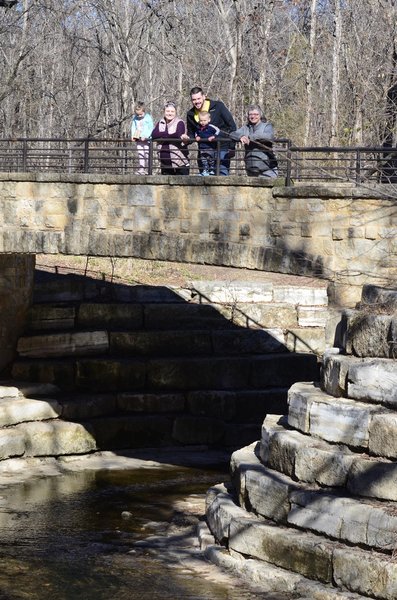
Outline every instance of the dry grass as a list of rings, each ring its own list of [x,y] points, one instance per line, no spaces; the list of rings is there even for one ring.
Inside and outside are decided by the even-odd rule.
[[[91,277],[128,284],[185,286],[192,281],[204,280],[229,282],[238,281],[245,281],[272,282],[279,285],[298,286],[308,285],[321,288],[327,287],[327,281],[313,278],[237,268],[148,260],[133,258],[118,258],[53,255],[36,255],[36,268],[54,271],[61,273],[70,273],[85,274]]]

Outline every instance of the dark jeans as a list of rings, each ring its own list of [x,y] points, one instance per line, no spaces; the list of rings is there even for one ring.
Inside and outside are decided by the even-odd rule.
[[[200,158],[202,166],[202,170],[208,173],[210,172],[215,174],[216,170],[216,162],[217,154],[216,150],[209,148],[205,148],[200,151]]]
[[[220,160],[220,164],[219,173],[221,176],[225,176],[229,175],[230,165],[229,149],[221,149],[219,154]],[[201,151],[198,156],[198,165],[200,173],[204,170],[204,163]],[[216,174],[216,164],[217,160],[216,151],[215,152],[215,161],[214,170]]]

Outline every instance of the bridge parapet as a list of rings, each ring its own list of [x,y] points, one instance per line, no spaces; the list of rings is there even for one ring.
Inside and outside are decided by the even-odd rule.
[[[124,176],[89,174],[0,174],[0,254],[62,254],[137,258],[211,264],[321,277],[331,280],[335,301],[348,305],[357,302],[363,283],[389,285],[397,280],[396,243],[397,222],[394,186],[378,185],[362,187],[348,184],[318,184],[283,187],[281,181],[240,177],[214,178],[158,176]]]

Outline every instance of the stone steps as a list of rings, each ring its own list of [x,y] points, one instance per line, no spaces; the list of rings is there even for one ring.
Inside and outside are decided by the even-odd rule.
[[[348,398],[335,398],[327,394],[317,387],[310,383],[298,383],[291,386],[288,395],[289,408],[288,413],[288,424],[297,430],[333,443],[344,444],[350,447],[360,449],[366,449],[370,454],[390,458],[397,458],[397,413],[386,408]]]
[[[302,382],[293,384],[288,392],[288,415],[283,417],[268,414],[263,423],[260,441],[235,452],[230,460],[233,489],[228,493],[221,487],[208,493],[207,521],[216,539],[242,560],[260,560],[327,584],[332,584],[339,592],[346,591],[375,599],[390,600],[397,598],[397,564],[394,558],[397,545],[397,431],[396,391],[397,387],[397,363],[386,356],[386,344],[392,338],[397,300],[397,291],[388,291],[385,302],[393,314],[370,317],[361,309],[346,315],[345,348],[363,355],[341,354],[342,349],[332,349],[324,354],[320,383]]]
[[[18,352],[20,356],[34,356],[39,357],[89,354],[99,352],[120,353],[140,353],[152,351],[154,346],[158,349],[157,353],[174,353],[182,348],[184,353],[193,353],[202,346],[206,348],[205,352],[218,354],[225,353],[229,354],[287,352],[318,353],[324,344],[324,329],[310,327],[291,329],[271,328],[254,329],[235,327],[198,329],[193,328],[170,330],[134,330],[118,327],[103,329],[103,324],[97,324],[101,329],[70,330],[71,323],[65,328],[58,321],[55,333],[49,330],[54,326],[41,328],[21,337],[18,342]]]
[[[278,523],[293,525],[299,529],[308,530],[345,543],[357,544],[382,551],[386,550],[393,551],[397,542],[397,502],[386,503],[373,500],[344,495],[340,490],[323,489],[315,485],[308,485],[263,465],[256,454],[258,451],[256,443],[233,453],[231,460],[231,469],[234,488],[239,491],[239,506]]]
[[[325,286],[299,287],[275,286],[271,283],[233,282],[222,284],[211,282],[196,282],[184,288],[173,288],[114,284],[77,276],[59,276],[41,273],[36,282],[28,329],[18,342],[19,357],[12,366],[11,374],[14,380],[56,385],[60,390],[49,399],[56,398],[60,408],[60,419],[81,424],[93,435],[99,449],[135,448],[139,446],[191,445],[236,447],[258,438],[264,414],[285,412],[288,387],[303,376],[309,380],[318,379],[319,367],[317,358],[311,351],[324,345],[327,302]]]
[[[68,454],[78,454],[98,450],[149,447],[209,445],[235,446],[243,440],[250,441],[259,429],[264,411],[270,406],[281,412],[286,402],[286,390],[222,392],[217,391],[165,394],[129,393],[56,395],[56,399],[47,398],[39,400],[26,397],[17,387],[3,385],[1,389],[0,408],[0,460],[20,456],[56,456]],[[33,391],[31,384],[24,389]]]
[[[211,531],[218,542],[227,546],[230,551],[243,557],[249,557],[260,560],[323,583],[336,585],[341,590],[345,590],[368,597],[389,600],[395,600],[397,587],[397,565],[388,554],[345,544],[308,531],[301,531],[295,528],[281,525],[247,512],[235,503],[232,496],[221,486],[217,488],[211,488],[207,494],[207,504],[206,515]]]
[[[84,303],[69,305],[56,303],[48,304],[34,304],[29,314],[28,331],[34,333],[53,331],[102,329],[105,322],[109,330],[125,329],[130,330],[179,330],[211,329],[234,330],[242,327],[257,330],[274,330],[280,336],[289,332],[289,337],[299,339],[308,344],[311,338],[324,349],[327,314],[327,307],[302,307],[284,304],[241,304],[234,305],[218,304],[200,304],[194,303],[164,303],[146,304],[114,303]]]
[[[182,357],[158,358],[94,357],[47,359],[28,359],[15,361],[12,368],[12,377],[17,380],[56,384],[63,390],[118,391],[144,390],[151,391],[205,390],[261,389],[271,387],[288,387],[301,376],[311,379],[316,379],[318,375],[318,366],[316,357],[310,355],[281,353],[277,354],[240,356]]]
[[[259,354],[288,352],[287,341],[284,340],[281,330],[255,330],[238,329],[234,330],[209,330],[111,331],[107,330],[87,331],[71,331],[19,337],[17,349],[19,356],[25,358],[43,358],[65,356],[81,356],[93,354],[128,355],[145,356],[154,354],[158,356],[221,355]]]
[[[336,397],[348,397],[353,399],[376,403],[395,408],[397,404],[397,373],[395,361],[383,358],[359,358],[348,355],[336,354],[332,352],[326,352],[323,357],[322,366],[322,387],[327,394]]]

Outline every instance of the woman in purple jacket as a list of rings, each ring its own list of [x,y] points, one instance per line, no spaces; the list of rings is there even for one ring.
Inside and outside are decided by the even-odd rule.
[[[166,140],[158,142],[158,151],[161,167],[161,174],[182,175],[189,175],[189,163],[188,150],[181,138],[186,131],[185,122],[176,115],[176,105],[172,102],[167,102],[164,108],[164,115],[155,126],[151,136],[153,140],[160,139]]]

